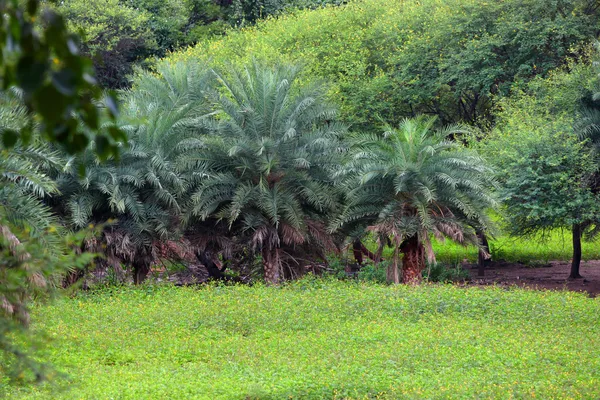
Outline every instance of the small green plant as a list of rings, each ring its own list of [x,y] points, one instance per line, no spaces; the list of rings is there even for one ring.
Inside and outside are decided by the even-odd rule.
[[[349,277],[347,271],[348,260],[337,255],[332,254],[327,257],[327,267],[326,274],[333,276],[339,279],[346,279]]]
[[[460,263],[455,263],[451,265],[439,262],[437,263],[429,263],[423,273],[424,280],[431,282],[442,282],[440,283],[463,281],[469,277],[468,271],[463,268]]]
[[[388,266],[388,261],[381,261],[380,263],[376,264],[370,261],[369,261],[361,268],[357,276],[358,280],[368,282],[383,283],[387,283],[386,276],[386,270]]]

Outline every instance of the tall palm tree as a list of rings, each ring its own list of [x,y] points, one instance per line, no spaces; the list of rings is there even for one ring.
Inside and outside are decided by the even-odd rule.
[[[187,188],[186,176],[176,168],[176,160],[183,153],[203,145],[196,135],[201,120],[208,110],[204,95],[208,85],[206,75],[198,66],[192,65],[161,63],[157,68],[157,73],[140,72],[134,81],[133,89],[123,93],[122,113],[118,121],[119,127],[128,134],[128,146],[122,150],[120,160],[112,159],[101,163],[96,156],[92,146],[87,152],[72,159],[67,173],[59,177],[60,186],[67,200],[67,206],[72,224],[78,227],[114,219],[119,221],[105,230],[104,235],[110,257],[133,266],[134,282],[139,283],[144,280],[157,256],[157,242],[171,238],[179,232],[177,228],[181,209],[181,199]],[[85,174],[82,178],[78,173],[82,164],[85,168]]]
[[[297,83],[298,68],[287,66],[267,68],[255,62],[241,71],[232,70],[227,77],[216,72],[220,95],[216,97],[218,113],[213,120],[215,135],[205,137],[205,149],[189,156],[185,162],[187,168],[194,171],[197,178],[188,207],[188,216],[205,220],[213,217],[226,222],[234,232],[250,233],[253,246],[261,251],[266,282],[277,284],[282,278],[282,266],[283,248],[298,246],[309,243],[330,243],[323,218],[337,206],[338,194],[332,184],[331,170],[338,165],[337,155],[341,149],[338,138],[344,127],[335,121],[336,112],[324,102],[322,91],[317,87],[300,87]]]
[[[451,128],[434,130],[434,118],[418,117],[414,119],[405,119],[397,129],[390,129],[382,136],[360,136],[355,139],[351,160],[347,167],[351,176],[346,182],[348,189],[346,207],[333,224],[333,229],[359,221],[369,225],[368,229],[377,235],[390,241],[394,249],[392,262],[388,270],[388,279],[397,284],[400,280],[398,265],[402,254],[402,281],[406,283],[418,282],[425,265],[425,256],[433,263],[435,259],[430,240],[431,235],[441,239],[448,238],[460,243],[477,243],[476,230],[484,231],[491,225],[485,212],[496,203],[490,195],[491,179],[490,171],[477,154],[448,139],[455,129]]]

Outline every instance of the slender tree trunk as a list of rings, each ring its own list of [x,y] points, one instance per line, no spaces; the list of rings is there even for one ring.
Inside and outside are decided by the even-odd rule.
[[[142,283],[146,279],[148,274],[150,271],[150,263],[144,260],[140,260],[132,263],[133,271],[133,276],[134,284],[138,285]]]
[[[422,278],[422,272],[425,267],[425,253],[424,248],[417,235],[415,235],[405,240],[399,248],[404,255],[402,263],[402,281],[406,284],[418,284]]]
[[[364,245],[360,239],[356,239],[353,243],[353,254],[357,264],[362,265],[364,260],[363,256],[367,257],[376,263],[380,262],[381,254],[377,253],[377,254],[372,252]],[[383,251],[383,247],[382,249],[381,251]]]
[[[363,261],[363,253],[361,248],[362,244],[359,238],[353,241],[353,254],[356,262],[359,266],[362,265]]]
[[[386,278],[389,283],[400,284],[400,277],[398,265],[399,253],[397,244],[394,248],[392,263],[388,267],[386,273]]]
[[[374,256],[373,260],[375,264],[379,264],[379,262],[381,262],[383,251],[385,246],[385,242],[382,240],[381,240],[378,247],[377,251],[374,255]]]
[[[581,243],[581,239],[582,233],[580,224],[573,224],[572,227],[573,249],[573,255],[570,274],[569,279],[575,279],[582,278],[579,272],[582,255]]]
[[[484,277],[485,273],[485,267],[491,258],[490,254],[489,245],[487,238],[484,232],[478,231],[477,235],[479,239],[481,247],[478,253],[478,276]]]
[[[372,252],[361,242],[360,243],[360,248],[362,252],[362,254],[366,256],[370,259],[375,262],[379,260],[380,261],[381,256],[377,256],[376,254]]]
[[[263,262],[264,270],[264,276],[265,280],[268,284],[272,284],[276,285],[280,283],[281,279],[281,262],[279,254],[279,248],[270,249],[265,246],[262,251]]]

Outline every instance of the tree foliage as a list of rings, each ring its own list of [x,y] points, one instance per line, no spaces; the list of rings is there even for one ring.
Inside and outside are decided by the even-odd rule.
[[[188,186],[186,175],[175,166],[179,156],[200,146],[195,134],[197,121],[207,112],[205,99],[206,73],[195,66],[163,63],[158,68],[158,74],[140,73],[136,76],[134,89],[123,94],[123,111],[118,120],[119,127],[128,135],[129,146],[122,150],[120,158],[100,162],[95,153],[93,146],[70,161],[68,171],[57,177],[62,196],[59,202],[64,208],[61,212],[67,215],[72,226],[79,228],[92,224],[105,223],[114,220],[114,224],[106,227],[103,236],[110,262],[114,265],[121,262],[133,266],[135,283],[141,282],[149,271],[151,264],[157,260],[157,243],[177,236],[180,231],[177,224],[182,210],[182,198]],[[85,176],[79,176],[79,166],[85,166]]]
[[[152,58],[162,58],[169,52],[192,45],[206,38],[223,35],[229,30],[239,27],[251,25],[260,19],[276,15],[299,8],[312,8],[330,4],[340,4],[339,0],[256,0],[250,1],[190,0],[67,0],[56,3],[55,9],[63,15],[70,28],[83,34],[83,51],[93,59],[97,74],[102,85],[107,88],[126,88],[130,86],[129,78],[136,66],[145,65],[153,62]]]
[[[204,59],[218,66],[231,62],[241,66],[257,55],[274,64],[283,59],[305,64],[301,80],[324,79],[331,83],[329,98],[341,104],[341,117],[358,129],[376,131],[383,125],[380,120],[397,125],[403,118],[425,113],[437,115],[441,125],[460,121],[484,124],[490,119],[494,95],[507,93],[514,81],[527,81],[565,63],[567,59],[585,57],[586,46],[598,29],[597,2],[587,0],[566,1],[518,0],[490,2],[456,0],[446,1],[436,0],[392,2],[380,0],[360,0],[341,7],[299,12],[258,23],[256,28],[233,32],[217,40],[205,40],[196,46],[171,56],[175,60]]]
[[[15,87],[21,91],[22,100],[27,110],[28,123],[19,130],[5,129],[2,137],[4,146],[11,147],[20,139],[26,144],[31,140],[35,124],[45,139],[59,144],[71,154],[86,148],[91,136],[83,134],[78,128],[81,123],[95,133],[99,128],[100,110],[107,110],[108,115],[114,118],[117,112],[115,100],[112,96],[105,96],[96,84],[90,61],[79,54],[79,37],[68,32],[65,21],[61,15],[47,8],[40,14],[40,5],[38,0],[28,0],[24,8],[22,2],[14,1],[0,1],[0,13],[4,16],[0,30],[0,49],[2,53],[0,60],[0,75],[2,79],[3,91]],[[116,153],[116,141],[124,138],[119,129],[110,129],[97,136],[100,154],[104,157]],[[96,102],[105,97],[107,108],[103,109],[97,107]]]
[[[505,209],[506,227],[513,235],[530,235],[543,234],[557,228],[573,228],[574,252],[571,277],[579,278],[580,242],[582,235],[592,237],[596,234],[599,214],[597,182],[598,160],[593,151],[594,138],[586,133],[581,126],[585,119],[592,116],[584,106],[586,99],[591,99],[596,80],[593,68],[587,64],[574,65],[568,70],[556,71],[548,79],[536,79],[515,92],[513,96],[503,101],[497,127],[483,145],[483,152],[497,168],[498,178],[501,183],[501,196]]]

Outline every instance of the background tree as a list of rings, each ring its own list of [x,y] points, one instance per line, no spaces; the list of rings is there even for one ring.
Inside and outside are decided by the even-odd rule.
[[[170,55],[174,60],[197,59],[206,60],[218,67],[231,62],[242,66],[257,54],[274,65],[283,59],[306,64],[300,79],[307,81],[323,79],[329,82],[329,99],[340,104],[341,118],[360,131],[379,132],[386,123],[397,124],[404,118],[422,114],[437,115],[440,125],[458,122],[474,123],[483,127],[492,122],[494,99],[508,94],[514,82],[527,82],[538,75],[545,76],[550,70],[568,64],[570,60],[588,57],[589,42],[598,32],[598,9],[596,0],[555,1],[535,0],[511,0],[499,2],[414,0],[399,2],[376,0],[358,0],[339,8],[330,7],[313,11],[300,11],[261,23],[254,28],[230,33],[223,38],[201,41],[196,47]]]
[[[505,207],[506,229],[515,236],[534,236],[538,234],[544,239],[544,234],[559,227],[572,230],[573,255],[570,278],[580,278],[581,244],[582,236],[590,239],[596,235],[599,208],[597,178],[598,162],[594,153],[594,138],[589,107],[586,112],[581,101],[587,98],[591,101],[591,91],[594,87],[595,73],[589,64],[572,65],[570,70],[557,71],[547,79],[536,79],[509,98],[503,101],[497,127],[483,144],[482,153],[496,166],[497,176],[501,184],[501,198]]]
[[[451,127],[439,130],[434,130],[435,118],[418,117],[404,120],[397,129],[389,129],[382,138],[375,136],[360,136],[356,138],[350,170],[356,175],[347,182],[347,205],[334,224],[335,228],[360,219],[368,221],[368,230],[389,240],[394,250],[388,273],[388,280],[398,284],[400,280],[398,268],[400,254],[402,253],[402,282],[407,283],[419,282],[425,266],[425,256],[433,263],[435,259],[430,240],[431,234],[439,239],[448,238],[459,243],[478,244],[476,230],[487,231],[491,225],[486,212],[495,205],[492,193],[491,171],[477,154],[448,139],[458,131]]]
[[[272,69],[263,67],[257,62],[242,70],[230,70],[229,76],[217,75],[223,95],[218,96],[218,114],[214,122],[214,135],[206,138],[205,148],[186,159],[186,165],[199,176],[188,206],[188,213],[203,220],[214,217],[228,222],[229,226],[252,234],[252,244],[261,251],[266,282],[277,284],[282,278],[282,260],[284,246],[293,247],[310,243],[315,246],[325,245],[329,242],[323,218],[336,207],[338,197],[330,176],[330,170],[337,167],[336,153],[340,151],[339,135],[344,132],[344,127],[335,122],[335,110],[324,102],[320,88],[299,86],[296,80],[299,68],[282,66]]]
[[[141,62],[155,51],[158,44],[152,31],[151,14],[144,9],[119,0],[93,0],[89,1],[75,0],[68,0],[57,3],[56,10],[62,14],[72,31],[80,33],[83,39],[82,44],[82,50],[84,54],[92,59],[99,82],[105,88],[118,89],[128,87],[129,83],[128,75],[132,74],[135,63]]]

